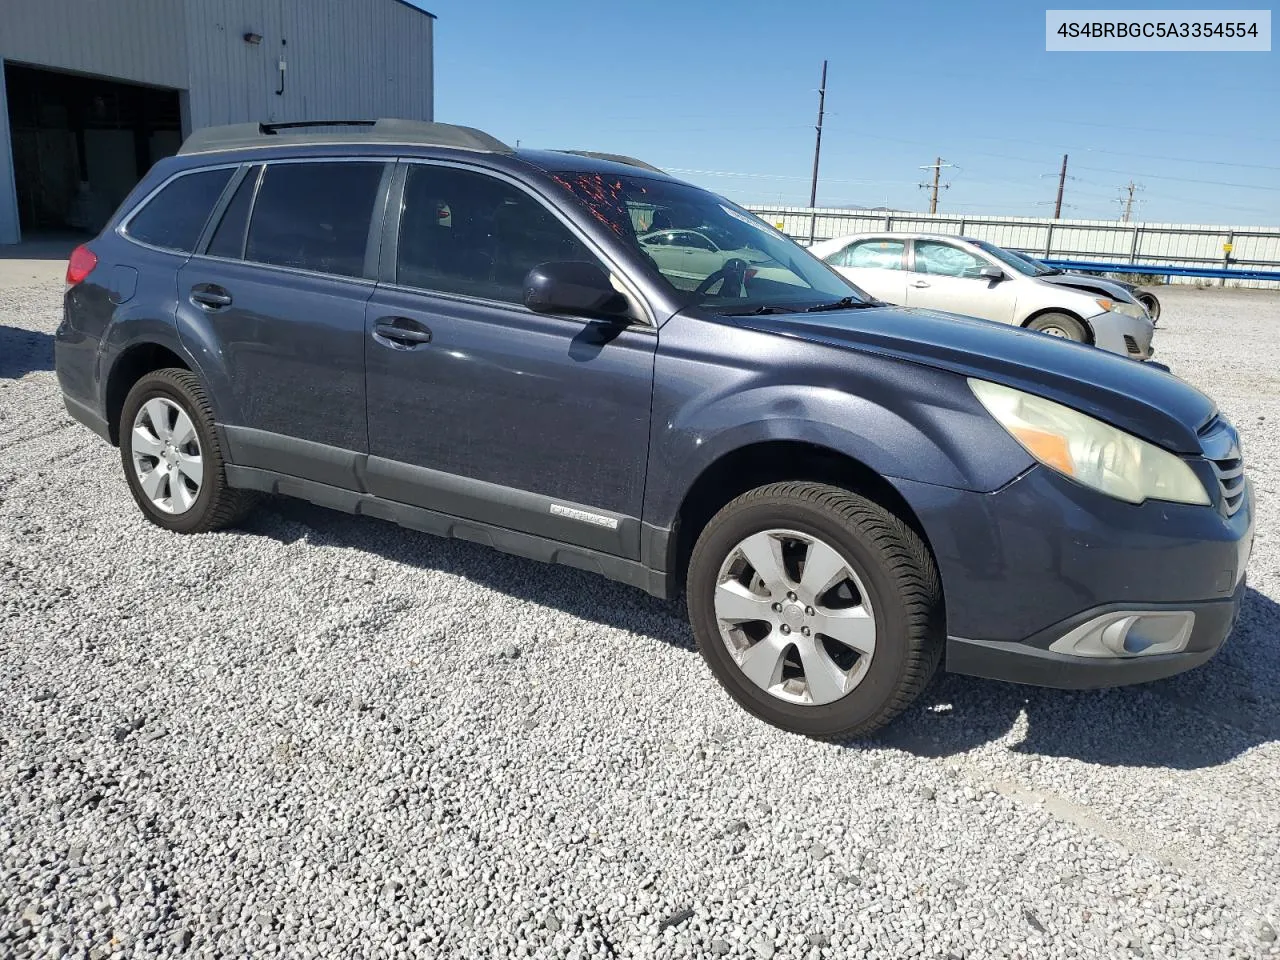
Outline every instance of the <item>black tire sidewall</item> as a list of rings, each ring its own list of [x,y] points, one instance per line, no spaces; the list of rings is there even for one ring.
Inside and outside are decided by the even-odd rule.
[[[1053,324],[1064,330],[1074,330],[1076,334],[1066,339],[1078,342],[1088,343],[1088,330],[1081,321],[1067,314],[1054,312],[1043,314],[1035,318],[1028,324],[1029,328],[1038,332],[1045,332],[1037,325],[1044,324]]]
[[[146,375],[132,388],[123,405],[119,427],[121,457],[130,490],[143,513],[154,523],[170,531],[185,533],[202,528],[210,512],[214,509],[216,494],[221,481],[222,465],[213,433],[213,426],[202,413],[201,406],[183,385],[163,372]],[[179,405],[191,420],[197,433],[203,466],[203,477],[196,501],[188,511],[177,515],[164,512],[153,505],[142,489],[133,463],[132,444],[133,423],[139,409],[148,401],[157,397],[163,397]]]
[[[907,666],[909,617],[898,585],[882,549],[855,525],[818,506],[800,501],[775,501],[753,504],[712,521],[699,541],[692,558],[688,583],[688,607],[700,651],[717,678],[745,709],[769,723],[815,737],[829,737],[876,720],[896,698]],[[838,550],[851,564],[868,593],[876,623],[876,648],[866,676],[850,693],[833,703],[817,706],[791,704],[770,695],[745,678],[720,636],[713,599],[719,569],[729,551],[751,534],[776,528],[790,529],[821,539]]]

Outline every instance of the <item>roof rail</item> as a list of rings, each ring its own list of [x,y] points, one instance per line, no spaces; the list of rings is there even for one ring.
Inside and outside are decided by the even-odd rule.
[[[639,159],[624,155],[611,153],[577,150],[558,150],[557,152],[590,158],[609,161],[635,167],[657,173],[666,173],[662,169]]]
[[[304,145],[340,142],[405,144],[443,147],[493,153],[514,153],[508,145],[484,132],[470,127],[424,121],[386,118],[375,120],[326,120],[271,123],[244,123],[204,128],[191,133],[177,153],[184,155],[257,147],[267,147],[286,144]],[[309,133],[308,128],[321,128]]]

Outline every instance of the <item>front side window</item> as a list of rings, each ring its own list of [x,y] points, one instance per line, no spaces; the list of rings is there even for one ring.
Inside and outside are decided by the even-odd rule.
[[[384,166],[376,162],[302,162],[268,164],[263,174],[248,231],[245,260],[350,277],[362,276],[374,201]]]
[[[525,277],[534,266],[551,261],[599,261],[563,223],[536,199],[506,182],[487,175],[451,167],[411,164],[407,170],[397,252],[397,283],[422,289],[522,304]]]
[[[733,203],[702,189],[669,180],[591,172],[572,171],[552,174],[556,182],[571,194],[621,242],[639,252],[654,273],[687,304],[735,313],[751,312],[755,308],[801,309],[846,298],[868,299],[865,294],[783,234]],[[651,240],[658,232],[674,234],[672,245],[684,245],[683,237],[695,236],[701,239],[695,255],[666,254]]]
[[[870,239],[853,243],[835,255],[832,261],[835,265],[849,267],[901,270],[905,245],[903,241]]]
[[[125,232],[129,237],[149,245],[188,254],[194,250],[206,221],[234,172],[233,167],[183,174],[168,183],[137,213],[128,221]]]
[[[974,278],[978,277],[982,268],[987,265],[981,258],[969,252],[947,243],[934,241],[918,240],[915,243],[915,272],[944,276]]]

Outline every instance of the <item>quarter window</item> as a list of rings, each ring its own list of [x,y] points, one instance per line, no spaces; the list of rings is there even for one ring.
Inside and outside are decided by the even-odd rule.
[[[240,259],[243,255],[247,225],[254,194],[262,168],[257,166],[251,168],[242,180],[226,209],[210,241],[207,251],[207,255],[236,259]]]
[[[362,276],[374,201],[384,165],[374,162],[268,163],[262,178],[249,227],[245,259],[256,262],[353,277]]]
[[[855,242],[836,254],[830,262],[836,266],[901,270],[903,253],[905,246],[904,241],[869,239]]]
[[[153,246],[188,254],[194,250],[208,217],[234,172],[231,167],[185,174],[172,180],[129,220],[125,233],[134,239]]]
[[[937,275],[974,278],[978,277],[981,269],[986,263],[977,256],[948,243],[918,240],[915,244],[915,272]]]
[[[397,283],[418,288],[522,304],[525,275],[535,266],[550,261],[597,261],[590,251],[546,207],[524,192],[496,178],[454,168],[411,163],[407,172],[398,246]]]

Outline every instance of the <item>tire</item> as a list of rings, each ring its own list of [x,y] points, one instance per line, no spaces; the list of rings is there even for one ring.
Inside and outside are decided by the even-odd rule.
[[[123,405],[119,426],[121,460],[130,489],[144,516],[160,527],[176,533],[203,533],[239,523],[252,508],[257,498],[250,492],[232,489],[226,483],[222,453],[210,405],[196,375],[182,368],[166,368],[146,374],[132,387]],[[168,471],[169,479],[143,480],[154,476],[145,467],[154,463],[155,478]],[[199,484],[191,477],[199,460]],[[168,461],[178,466],[176,475],[164,465]],[[179,447],[167,446],[167,440],[179,441]],[[167,419],[168,423],[157,425],[154,421]],[[179,413],[188,418],[185,424]]]
[[[1152,294],[1145,292],[1140,292],[1136,294],[1136,299],[1143,305],[1152,321],[1153,326],[1157,324],[1160,314],[1160,304],[1157,298]]]
[[[823,740],[865,736],[884,726],[917,698],[934,674],[943,650],[944,624],[941,588],[933,561],[923,542],[902,520],[875,503],[838,487],[810,482],[783,482],[761,487],[739,496],[716,514],[701,533],[692,554],[687,579],[687,606],[699,651],[722,686],[750,713],[777,727]],[[823,610],[836,614],[856,613],[849,596],[856,593],[859,607],[869,608],[874,639],[873,650],[860,654],[820,632],[823,623],[846,624],[853,618],[823,619]],[[782,568],[789,592],[780,612],[769,601],[781,594],[766,587],[763,576],[746,558],[744,544],[781,544]],[[851,577],[836,572],[833,586],[816,596],[802,590],[812,557],[818,557],[813,576],[819,580],[841,560]],[[789,642],[780,674],[775,664],[770,689],[748,676],[742,662],[767,663]],[[751,607],[746,614],[773,610],[771,622],[728,623],[721,615],[734,612],[743,593]],[[808,546],[785,536],[791,532],[810,539]],[[822,682],[811,681],[808,663],[822,668],[811,673]],[[829,677],[842,675],[844,682],[831,687]],[[813,554],[819,544],[834,554]],[[727,597],[734,605],[717,607]]]
[[[1066,313],[1051,312],[1036,317],[1026,324],[1027,328],[1050,335],[1083,343],[1089,342],[1088,331],[1082,322]]]

